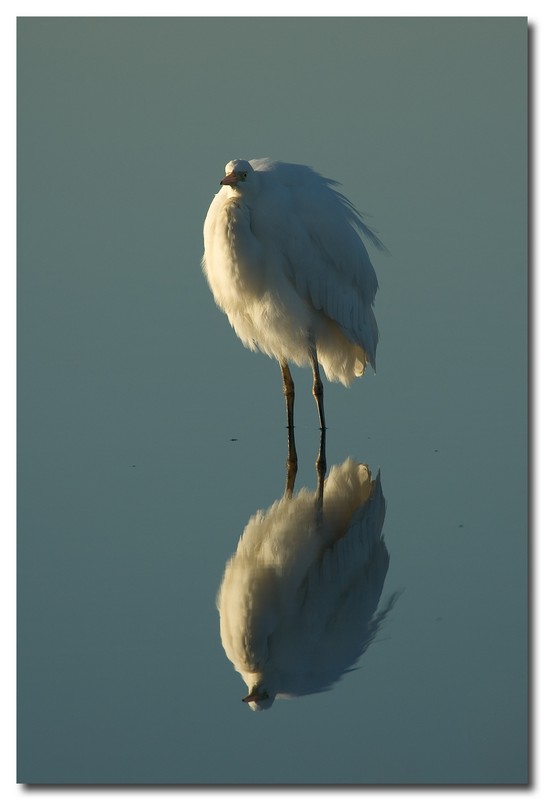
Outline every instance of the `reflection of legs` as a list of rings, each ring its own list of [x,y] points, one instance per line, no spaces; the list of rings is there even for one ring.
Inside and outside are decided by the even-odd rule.
[[[287,362],[280,362],[280,368],[282,373],[283,385],[283,391],[286,401],[287,419],[288,441],[287,476],[285,494],[287,497],[291,497],[293,491],[296,475],[298,462],[295,444],[294,429],[294,383]]]
[[[317,498],[318,502],[318,506],[322,513],[324,482],[326,471],[326,429],[322,427],[320,434],[320,447],[318,457],[316,461],[316,468],[318,480]]]

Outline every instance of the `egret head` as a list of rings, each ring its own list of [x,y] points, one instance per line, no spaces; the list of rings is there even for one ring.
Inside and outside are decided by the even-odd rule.
[[[255,711],[260,711],[269,709],[273,703],[276,695],[275,691],[266,688],[265,684],[262,682],[253,686],[249,694],[243,698],[243,702],[248,704],[251,709]]]
[[[250,185],[255,174],[252,166],[248,161],[240,159],[236,159],[227,163],[225,170],[225,177],[219,182],[223,186],[229,186],[240,191],[246,188],[245,184]]]

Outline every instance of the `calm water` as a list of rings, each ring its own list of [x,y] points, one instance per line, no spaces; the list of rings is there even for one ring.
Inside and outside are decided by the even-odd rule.
[[[26,783],[517,783],[527,780],[527,490],[526,20],[522,19],[192,20],[182,19],[50,19],[19,21],[19,778]],[[325,385],[329,468],[351,457],[380,472],[387,508],[383,531],[390,559],[381,600],[400,595],[358,666],[327,692],[278,702],[259,715],[240,702],[246,688],[222,650],[215,599],[224,569],[250,517],[282,497],[285,479],[286,436],[280,371],[274,361],[244,350],[212,299],[200,270],[202,222],[228,159],[265,156],[308,164],[338,181],[354,204],[368,214],[391,254],[371,253],[380,282],[376,311],[381,333],[377,371],[351,386]],[[314,489],[319,432],[309,370],[294,369],[299,470],[296,487]],[[233,39],[239,70],[224,74]]]

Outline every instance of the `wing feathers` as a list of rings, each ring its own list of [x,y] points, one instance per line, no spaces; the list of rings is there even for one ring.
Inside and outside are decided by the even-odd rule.
[[[350,341],[364,348],[370,362],[374,363],[378,332],[372,307],[378,287],[376,275],[365,246],[360,236],[365,235],[377,248],[384,248],[377,236],[365,223],[350,201],[333,188],[336,182],[323,178],[308,167],[261,159],[250,163],[259,171],[270,201],[261,212],[265,216],[260,227],[264,236],[269,230],[282,235],[274,237],[276,242],[281,241],[285,271],[299,293],[310,300],[314,308],[336,322]],[[259,232],[259,219],[254,224]]]

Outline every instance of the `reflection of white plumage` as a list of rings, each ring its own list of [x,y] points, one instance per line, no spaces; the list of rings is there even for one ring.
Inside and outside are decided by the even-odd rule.
[[[220,617],[221,640],[227,655],[247,684],[249,695],[245,699],[255,711],[269,708],[276,696],[296,696],[326,690],[355,663],[371,642],[386,612],[376,613],[390,559],[381,534],[385,513],[385,504],[379,477],[373,481],[367,467],[349,459],[341,465],[332,468],[324,486],[322,512],[314,494],[305,488],[291,498],[285,497],[250,519],[239,542],[236,552],[227,564],[217,600]]]
[[[325,428],[319,361],[328,379],[349,385],[354,378],[363,374],[368,362],[374,367],[378,331],[372,307],[377,289],[377,278],[360,234],[365,234],[378,248],[382,245],[350,202],[333,188],[336,182],[323,178],[307,166],[258,159],[253,161],[235,160],[228,163],[222,187],[211,203],[204,225],[204,270],[217,304],[227,315],[231,324],[244,344],[252,350],[259,349],[279,361],[287,399],[295,392],[287,361],[302,365],[311,364],[314,371],[314,393],[319,409],[321,428]],[[292,403],[288,415],[292,424]]]

